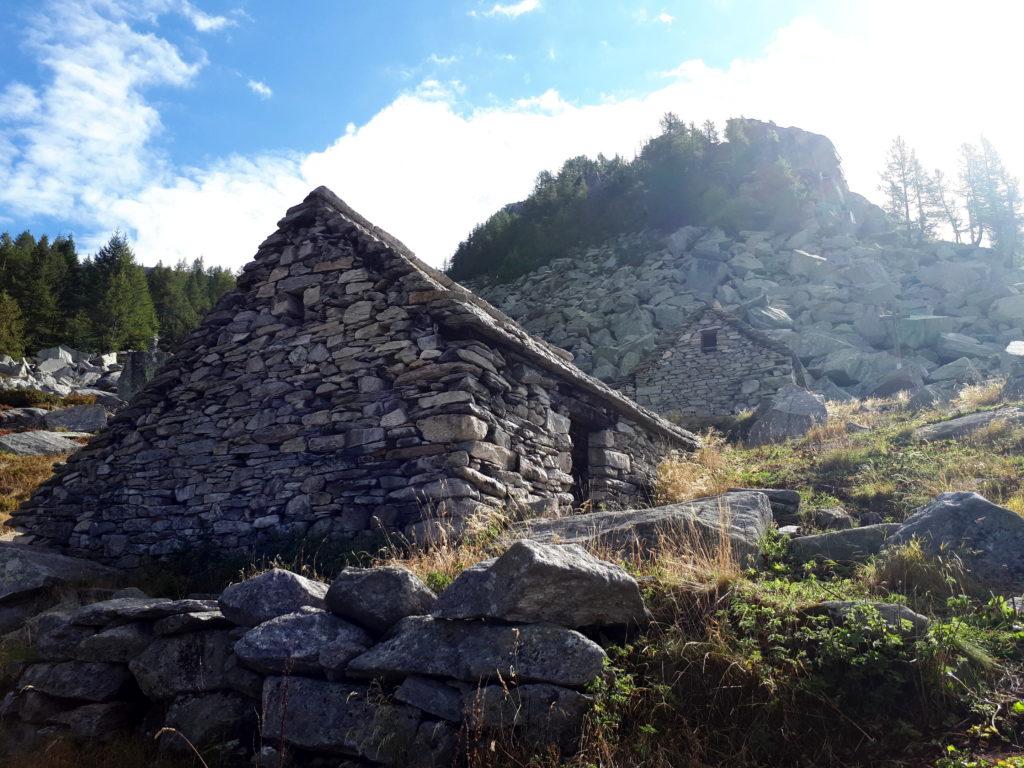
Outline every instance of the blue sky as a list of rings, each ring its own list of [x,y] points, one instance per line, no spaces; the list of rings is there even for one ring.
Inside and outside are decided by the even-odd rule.
[[[980,2],[973,19],[989,19],[997,31],[984,46],[963,35],[957,3],[835,2],[730,0],[645,2],[641,0],[458,0],[452,2],[313,0],[290,3],[238,0],[7,0],[0,28],[7,44],[0,54],[0,227],[74,233],[86,252],[118,228],[128,233],[146,264],[204,255],[208,262],[240,267],[286,209],[317,184],[326,184],[434,263],[440,263],[472,226],[505,202],[525,196],[537,171],[554,168],[572,154],[633,153],[667,108],[698,121],[744,114],[825,132],[837,142],[854,187],[871,194],[884,145],[899,131],[909,135],[933,164],[947,164],[957,143],[985,129],[1014,164],[1016,105],[987,103],[974,80],[977,64],[1016,66],[1011,39],[1000,55],[999,31],[1020,23],[1013,3]],[[922,60],[936,84],[920,85]]]

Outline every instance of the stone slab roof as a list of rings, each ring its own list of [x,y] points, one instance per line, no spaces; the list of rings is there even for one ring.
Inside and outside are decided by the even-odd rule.
[[[423,290],[416,297],[440,324],[454,328],[469,328],[496,345],[516,352],[556,377],[587,392],[600,400],[612,410],[668,440],[677,446],[690,450],[700,446],[700,440],[696,435],[673,424],[649,409],[645,408],[603,382],[585,373],[572,363],[572,354],[530,334],[515,321],[475,294],[440,271],[428,265],[413,254],[411,250],[396,238],[367,220],[326,187],[321,186],[311,192],[302,203],[290,209],[279,223],[280,230],[301,224],[325,205],[360,231],[371,246],[382,246],[409,265],[421,278]]]

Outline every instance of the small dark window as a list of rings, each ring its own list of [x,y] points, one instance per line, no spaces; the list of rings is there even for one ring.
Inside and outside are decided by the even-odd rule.
[[[701,330],[701,350],[706,353],[716,351],[718,348],[718,328]]]

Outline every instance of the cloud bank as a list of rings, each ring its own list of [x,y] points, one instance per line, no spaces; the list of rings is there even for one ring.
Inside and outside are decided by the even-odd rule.
[[[51,36],[34,41],[40,61],[52,75],[45,87],[36,90],[15,82],[0,93],[0,151],[0,181],[0,206],[14,214],[38,214],[61,210],[83,225],[85,248],[94,247],[118,227],[130,233],[146,263],[204,256],[208,262],[237,268],[247,261],[284,212],[316,185],[327,185],[368,218],[393,233],[431,263],[440,264],[472,228],[500,206],[528,195],[538,171],[555,168],[575,154],[634,155],[668,109],[696,122],[742,115],[794,125],[831,136],[841,154],[853,189],[874,195],[884,151],[894,134],[902,133],[929,165],[954,166],[956,146],[985,130],[1013,169],[1024,169],[1024,147],[1016,135],[1021,111],[996,73],[1016,70],[1015,36],[1024,15],[1016,6],[992,2],[971,11],[988,19],[985,36],[966,33],[957,7],[934,2],[928,15],[917,4],[868,5],[860,25],[831,29],[812,18],[801,18],[778,30],[763,53],[718,67],[690,59],[668,72],[651,74],[651,91],[633,98],[590,104],[570,104],[554,89],[540,88],[504,106],[465,110],[463,88],[457,81],[429,81],[398,97],[363,125],[339,127],[339,138],[312,154],[286,151],[224,158],[201,168],[168,168],[150,148],[161,122],[144,95],[154,85],[186,87],[198,76],[203,61],[189,61],[164,39],[133,31],[131,13],[109,14],[78,3],[58,3],[62,20]],[[36,98],[41,109],[21,109]]]

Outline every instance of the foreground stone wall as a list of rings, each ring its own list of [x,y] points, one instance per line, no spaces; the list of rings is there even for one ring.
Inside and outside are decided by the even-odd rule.
[[[162,728],[174,729],[159,736],[162,749],[186,753],[186,739],[207,755],[245,766],[255,754],[261,765],[319,765],[324,756],[349,757],[366,764],[397,766],[452,766],[465,751],[500,737],[539,753],[575,751],[593,699],[584,689],[602,674],[605,652],[595,640],[598,628],[632,628],[647,620],[638,583],[624,571],[577,548],[518,541],[499,558],[466,570],[439,597],[409,572],[397,567],[344,570],[330,586],[278,569],[228,587],[217,599],[166,600],[125,593],[105,601],[44,613],[30,627],[33,661],[22,666],[16,683],[0,704],[0,755],[43,748],[50,739],[65,737],[94,741],[135,733],[151,738]]]
[[[783,384],[794,381],[792,356],[778,345],[767,345],[716,313],[704,312],[685,326],[675,339],[651,355],[651,361],[633,374],[630,384],[622,389],[641,403],[659,412],[683,418],[726,416],[757,407],[763,398],[774,395]],[[705,351],[702,344],[701,332],[716,328],[716,347]]]
[[[560,352],[531,339],[525,332],[421,269],[404,247],[350,212],[327,192],[316,192],[289,213],[278,232],[266,240],[237,283],[167,365],[96,440],[77,453],[13,517],[15,528],[67,553],[132,568],[151,558],[204,548],[242,557],[300,540],[358,545],[383,530],[419,535],[439,518],[457,527],[474,513],[500,507],[565,507],[573,502],[572,424],[584,424],[581,439],[591,442],[594,498],[609,505],[635,501],[649,484],[658,458],[670,448],[695,444],[693,438],[575,369]]]

